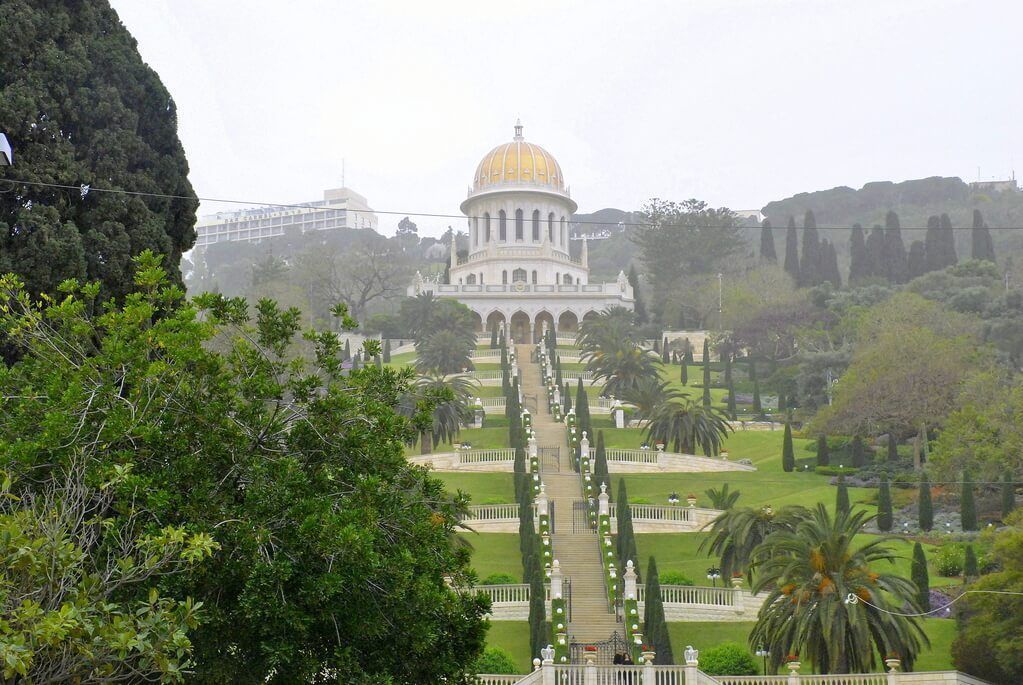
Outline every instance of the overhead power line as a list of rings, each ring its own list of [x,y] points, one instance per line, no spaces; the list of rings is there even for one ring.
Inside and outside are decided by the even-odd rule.
[[[75,185],[50,183],[7,178],[1,178],[2,182],[30,186],[79,191],[84,195],[92,192],[188,201],[244,205],[249,207],[258,206],[287,209],[304,209],[310,211],[337,211],[337,207],[314,207],[307,204],[271,202],[260,200],[244,200],[223,198],[188,196],[96,187],[89,184]],[[571,224],[580,225],[657,228],[673,228],[673,227],[718,229],[724,226],[709,224],[670,224],[649,222],[623,221],[571,220]],[[346,208],[345,212],[462,220],[467,219],[485,219],[483,216],[412,211],[384,210],[367,210]],[[972,230],[972,227],[925,227],[901,226],[900,230],[912,231],[937,230]],[[835,230],[850,231],[852,226],[827,226],[817,225],[816,230]],[[1023,230],[1023,226],[989,227],[989,230]],[[771,228],[784,232],[787,227],[778,225]],[[864,227],[864,231],[870,231],[871,227]]]
[[[912,613],[895,612],[884,608],[863,599],[854,593],[849,593],[844,600],[845,604],[853,604],[862,603],[886,614],[902,617],[923,617],[946,610],[962,598],[969,594],[991,594],[1017,596],[1023,597],[1023,592],[996,590],[968,590],[963,593],[942,606],[926,612]]]

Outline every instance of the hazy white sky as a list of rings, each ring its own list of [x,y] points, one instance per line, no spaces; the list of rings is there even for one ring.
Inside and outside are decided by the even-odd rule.
[[[324,188],[340,186],[344,158],[347,182],[381,211],[457,213],[478,160],[492,147],[511,138],[515,117],[522,117],[526,139],[542,144],[558,158],[582,212],[611,206],[635,210],[648,198],[698,199],[735,208],[754,208],[801,191],[934,175],[959,176],[967,180],[1008,175],[1023,151],[1023,92],[1021,81],[1023,5],[1017,0],[720,0],[682,1],[449,1],[112,0],[115,7],[178,104],[181,134],[198,195],[283,202],[319,199]],[[422,233],[436,234],[455,220],[416,219]],[[380,215],[380,232],[392,234],[399,217]],[[206,203],[202,213],[224,208]]]

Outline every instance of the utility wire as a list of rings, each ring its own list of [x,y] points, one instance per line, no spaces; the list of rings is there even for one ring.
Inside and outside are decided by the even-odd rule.
[[[314,207],[307,204],[270,202],[258,200],[245,200],[190,196],[100,188],[89,184],[75,185],[50,183],[7,178],[0,178],[4,182],[22,185],[78,191],[84,195],[93,192],[196,202],[208,202],[292,209],[303,209],[311,211],[339,211],[338,207]],[[618,221],[571,220],[570,223],[577,225],[615,226],[622,227],[719,229],[726,227],[718,225],[684,224],[671,224],[629,221]],[[485,219],[485,216],[469,216],[458,214],[387,210],[368,210],[345,208],[344,211],[356,213],[448,219]],[[851,230],[851,226],[825,226],[817,225],[816,230]],[[1023,230],[1023,226],[989,227],[989,230]],[[914,231],[934,230],[933,228],[901,226],[899,230]],[[972,227],[935,227],[939,230],[973,230]],[[771,228],[781,231],[787,228],[779,225]],[[869,232],[872,228],[864,227],[863,230]],[[489,217],[495,221],[498,217]]]
[[[844,601],[847,604],[853,604],[862,603],[886,614],[902,617],[924,617],[947,609],[968,594],[995,594],[1002,595],[1023,596],[1023,592],[992,590],[968,590],[944,605],[926,612],[914,613],[905,613],[888,610],[861,598],[854,593],[849,593]]]

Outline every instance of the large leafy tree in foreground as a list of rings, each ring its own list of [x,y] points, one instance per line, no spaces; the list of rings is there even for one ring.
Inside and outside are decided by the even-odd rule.
[[[195,681],[214,683],[457,683],[483,648],[485,599],[449,588],[471,585],[467,552],[452,542],[463,500],[446,495],[441,483],[405,462],[402,444],[432,418],[428,405],[410,421],[395,411],[412,373],[370,367],[354,373],[343,368],[337,334],[308,332],[301,352],[297,347],[299,313],[261,300],[251,321],[248,303],[208,294],[188,303],[152,254],[139,257],[135,289],[120,306],[99,301],[99,286],[65,282],[60,299],[34,305],[16,277],[0,278],[0,331],[17,349],[19,362],[0,370],[0,469],[10,475],[18,506],[0,511],[5,525],[26,540],[39,539],[39,514],[46,514],[46,541],[66,541],[82,553],[80,582],[90,590],[62,603],[39,591],[47,612],[30,621],[0,623],[0,648],[54,673],[82,635],[55,630],[33,639],[41,624],[60,627],[67,613],[117,625],[122,667],[130,680],[174,679],[191,654]],[[4,589],[33,587],[32,569],[10,563],[3,568]],[[141,647],[131,637],[141,618],[154,623]],[[355,325],[341,306],[335,311],[346,329]],[[89,490],[87,498],[67,491],[76,483]],[[48,516],[70,508],[79,518]],[[135,573],[135,582],[113,585]],[[42,547],[40,555],[64,553]]]
[[[13,0],[0,4],[0,126],[15,148],[15,166],[0,168],[0,178],[75,186],[92,184],[100,188],[178,196],[182,199],[143,197],[45,187],[23,183],[5,184],[0,197],[0,271],[22,274],[29,292],[53,292],[62,280],[73,277],[101,281],[104,295],[124,296],[131,288],[131,258],[146,248],[166,255],[172,280],[179,281],[178,265],[182,253],[193,245],[196,202],[187,178],[188,166],[178,136],[175,104],[155,72],[142,61],[134,40],[105,0],[70,3],[53,0]]]
[[[793,528],[771,533],[756,552],[758,575],[752,591],[768,593],[749,638],[751,645],[763,645],[770,649],[772,666],[776,669],[788,654],[795,654],[812,663],[819,673],[871,672],[888,654],[896,654],[910,670],[923,645],[929,643],[918,619],[886,612],[912,613],[921,611],[917,599],[917,588],[912,581],[877,569],[882,564],[891,565],[897,557],[885,538],[879,538],[857,547],[853,541],[870,519],[863,510],[832,515],[822,503]]]

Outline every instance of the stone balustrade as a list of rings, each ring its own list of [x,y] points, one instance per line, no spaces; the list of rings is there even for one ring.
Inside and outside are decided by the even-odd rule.
[[[493,359],[501,360],[501,350],[499,349],[476,349],[471,353],[470,358],[474,360]]]
[[[504,410],[506,406],[506,398],[502,396],[503,397],[488,397],[478,398],[480,406],[486,409]]]
[[[407,461],[419,466],[425,466],[439,472],[464,471],[513,472],[514,463],[514,448],[500,448],[499,449],[461,450],[409,456]]]
[[[502,621],[527,621],[529,616],[530,588],[529,584],[502,584],[498,585],[477,585],[474,590],[485,594],[491,599],[491,620]],[[551,590],[549,582],[545,586],[545,608],[547,617],[551,615]]]
[[[756,467],[721,458],[712,458],[680,453],[668,452],[658,449],[634,449],[608,448],[606,451],[609,473],[677,472],[687,473],[737,471],[756,471]]]

